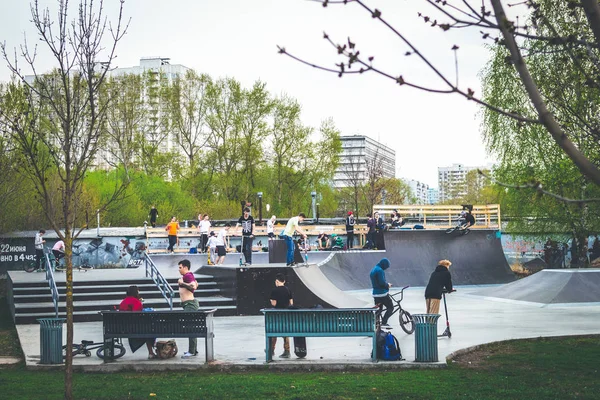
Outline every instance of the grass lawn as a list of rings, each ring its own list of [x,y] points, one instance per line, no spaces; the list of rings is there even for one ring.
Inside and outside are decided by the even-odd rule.
[[[503,399],[600,399],[600,377],[598,373],[600,356],[600,337],[572,337],[513,341],[488,346],[458,359],[446,369],[424,370],[312,373],[268,372],[228,373],[183,371],[179,372],[149,373],[127,372],[111,374],[75,373],[74,395],[78,399]],[[61,399],[63,395],[63,372],[26,371],[22,366],[0,369],[0,398],[13,399]]]
[[[88,373],[74,373],[74,396],[78,399],[500,399],[504,400],[521,399],[531,400],[544,399],[600,399],[600,336],[590,336],[512,341],[489,345],[458,358],[446,369],[315,373],[295,372],[239,372],[231,373],[200,371],[191,371],[151,373],[125,372],[110,374]],[[0,399],[63,399],[63,371],[28,371],[22,365],[0,368]],[[21,356],[16,336],[4,299],[0,297],[0,355]]]

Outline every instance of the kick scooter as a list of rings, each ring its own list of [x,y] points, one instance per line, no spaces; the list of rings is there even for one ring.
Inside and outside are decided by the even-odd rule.
[[[446,293],[450,293],[456,291],[454,290],[450,291],[452,292],[448,292],[444,290],[442,293],[444,305],[445,314],[446,318],[446,328],[444,332],[441,334],[437,336],[440,337],[446,337],[451,338],[452,334],[450,329],[450,325],[449,323],[447,307],[445,295]]]

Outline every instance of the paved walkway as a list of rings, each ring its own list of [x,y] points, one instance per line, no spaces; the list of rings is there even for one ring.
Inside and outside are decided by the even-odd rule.
[[[438,345],[440,363],[414,363],[414,335],[407,335],[400,329],[397,319],[392,320],[393,331],[399,340],[401,349],[406,361],[372,363],[370,359],[371,343],[370,338],[307,338],[308,354],[307,359],[280,359],[276,357],[269,367],[274,368],[338,369],[352,367],[359,368],[402,367],[444,367],[446,357],[456,351],[481,344],[510,339],[600,333],[599,305],[541,307],[535,304],[521,304],[509,301],[497,301],[487,298],[481,298],[468,294],[482,287],[458,287],[458,291],[447,297],[453,338],[439,338]],[[215,362],[210,366],[223,369],[236,368],[264,368],[264,328],[262,316],[241,317],[215,317]],[[198,339],[200,355],[191,359],[182,360],[179,356],[168,360],[147,360],[145,347],[132,354],[126,343],[127,354],[116,362],[105,364],[94,354],[90,357],[78,356],[74,358],[74,367],[86,370],[115,370],[126,368],[141,370],[188,369],[203,367],[204,355],[204,339]],[[48,368],[39,364],[40,345],[39,340],[39,325],[18,325],[17,329],[26,359],[26,365],[30,368]],[[84,323],[75,323],[74,329],[75,341],[87,340],[102,341],[102,322]],[[412,313],[424,313],[423,288],[410,288],[405,293],[404,307]],[[349,293],[366,302],[371,302],[370,291],[354,291]],[[187,339],[177,339],[180,355],[187,349]],[[442,332],[445,327],[445,317],[441,316],[437,331]],[[276,354],[282,351],[282,343],[279,339]]]

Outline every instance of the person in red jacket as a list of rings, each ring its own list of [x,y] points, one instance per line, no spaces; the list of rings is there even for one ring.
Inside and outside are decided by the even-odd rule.
[[[143,311],[143,306],[138,287],[132,284],[127,290],[127,296],[122,301],[119,306],[119,311]],[[137,350],[145,343],[147,347],[148,351],[148,359],[154,359],[158,357],[154,352],[154,347],[155,339],[138,339],[134,338],[129,340],[129,344],[133,354]]]

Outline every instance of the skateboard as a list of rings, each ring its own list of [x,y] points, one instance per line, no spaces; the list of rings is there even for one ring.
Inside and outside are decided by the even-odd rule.
[[[299,358],[303,358],[306,357],[307,353],[306,341],[306,337],[295,337],[293,338],[294,346],[294,351],[295,355]]]

